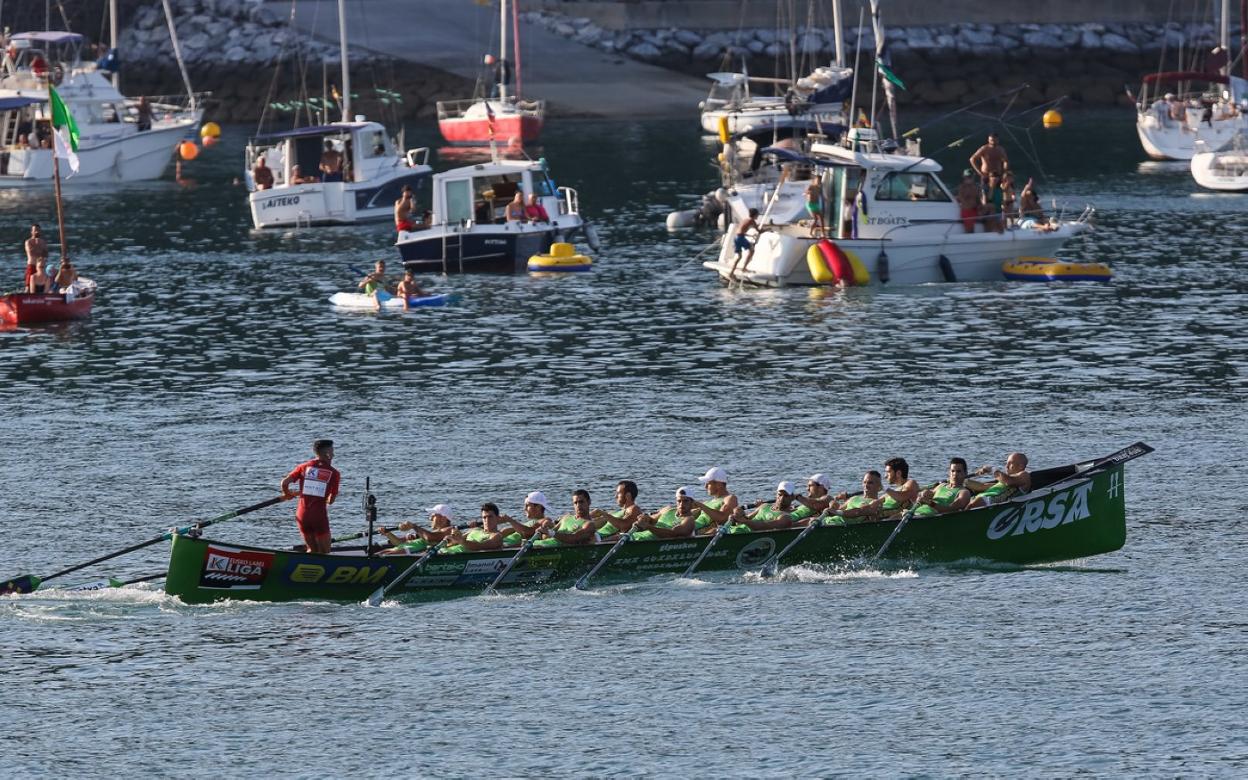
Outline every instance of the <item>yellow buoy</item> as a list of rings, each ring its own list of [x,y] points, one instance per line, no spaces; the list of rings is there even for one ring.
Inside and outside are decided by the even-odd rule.
[[[218,138],[221,134],[221,130],[218,124],[210,121],[206,123],[201,127],[200,132],[201,138]]]
[[[731,139],[731,134],[729,128],[728,116],[722,116],[718,118],[717,127],[719,140],[723,144],[728,144]]]
[[[1056,128],[1061,126],[1063,122],[1063,118],[1060,112],[1054,109],[1049,109],[1043,114],[1042,123],[1045,128]]]

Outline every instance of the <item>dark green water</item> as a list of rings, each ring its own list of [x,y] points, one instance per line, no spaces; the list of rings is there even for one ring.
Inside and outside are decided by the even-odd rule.
[[[2,700],[11,720],[39,726],[0,735],[0,766],[9,774],[221,773],[498,775],[1131,774],[1236,775],[1248,757],[1242,729],[1244,500],[1234,488],[1245,437],[1245,197],[1198,194],[1183,165],[1142,164],[1129,112],[1071,115],[1061,132],[1030,134],[1043,167],[1021,155],[1029,136],[1006,134],[1016,169],[1043,174],[1042,196],[1099,208],[1098,229],[1063,254],[1111,264],[1113,285],[984,284],[841,291],[726,291],[694,259],[711,234],[665,232],[663,217],[711,187],[710,151],[689,123],[553,123],[543,149],[561,185],[574,186],[605,241],[593,272],[558,279],[465,277],[428,281],[463,295],[459,305],[391,317],[333,312],[324,298],[354,283],[347,266],[395,256],[388,226],[251,235],[242,190],[231,186],[247,129],[229,127],[225,142],[187,167],[188,186],[167,182],[69,193],[70,245],[83,271],[103,287],[91,321],[0,333],[0,470],[10,482],[0,501],[0,544],[7,574],[42,573],[268,496],[316,437],[335,438],[345,494],[331,516],[337,533],[356,529],[363,479],[370,476],[386,523],[448,500],[466,515],[487,499],[514,513],[527,490],[542,489],[561,505],[580,486],[605,505],[616,479],[636,479],[648,508],[713,465],[725,466],[739,495],[766,496],[778,481],[827,471],[844,487],[891,455],[905,455],[919,479],[938,479],[950,455],[991,463],[1021,447],[1039,467],[1095,457],[1142,438],[1158,452],[1128,466],[1128,544],[1122,552],[1069,566],[1014,572],[936,569],[894,572],[791,569],[776,581],[728,577],[381,609],[316,604],[186,607],[144,588],[86,596],[50,591],[0,602],[5,664]],[[16,282],[27,221],[53,222],[50,196],[26,193],[0,197],[0,238],[12,248],[4,287]],[[291,519],[277,511],[219,527],[224,539],[279,544],[297,541]],[[968,118],[924,134],[928,153],[969,132],[975,136],[936,158],[960,171],[988,121]],[[162,568],[160,545],[94,574],[142,575]]]

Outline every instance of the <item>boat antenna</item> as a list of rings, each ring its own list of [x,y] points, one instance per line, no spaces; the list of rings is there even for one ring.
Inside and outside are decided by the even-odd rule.
[[[118,9],[118,5],[117,0],[109,0],[108,10],[109,14],[110,40],[110,47],[113,52],[116,52],[118,44],[118,29],[117,25]],[[115,65],[113,71],[111,80],[114,87],[120,89],[120,68]]]
[[[863,9],[860,7],[855,54],[853,77],[849,110],[846,118],[849,125],[852,126],[856,120],[854,114],[857,110],[857,98],[860,69],[861,49],[864,22]],[[846,132],[846,138],[848,139],[848,132]]]
[[[338,17],[340,37],[340,49],[341,67],[343,123],[350,122],[352,118],[351,109],[351,95],[345,5],[345,0],[338,0]],[[168,0],[164,0],[167,4]]]

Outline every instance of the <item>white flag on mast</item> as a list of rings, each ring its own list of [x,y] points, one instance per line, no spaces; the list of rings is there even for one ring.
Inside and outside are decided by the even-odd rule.
[[[60,159],[65,160],[70,168],[71,173],[65,177],[69,178],[74,174],[78,173],[80,165],[78,156],[72,149],[69,142],[63,135],[64,129],[59,128],[53,131],[54,138],[55,156]]]

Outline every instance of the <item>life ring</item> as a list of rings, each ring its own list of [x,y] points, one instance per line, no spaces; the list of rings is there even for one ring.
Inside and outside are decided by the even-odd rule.
[[[558,242],[552,244],[550,252],[542,254],[537,254],[530,257],[527,264],[527,270],[534,272],[554,272],[558,273],[577,272],[586,272],[592,269],[592,259],[587,256],[577,253],[573,245],[568,243]]]

